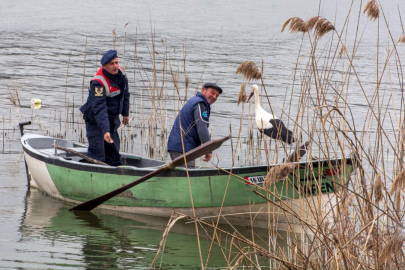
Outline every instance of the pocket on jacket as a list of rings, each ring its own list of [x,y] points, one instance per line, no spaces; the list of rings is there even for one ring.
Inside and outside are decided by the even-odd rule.
[[[82,112],[85,118],[83,118],[87,121],[91,122],[95,122],[95,119],[93,113],[93,109],[91,105],[87,102],[82,106],[81,106],[79,110]]]

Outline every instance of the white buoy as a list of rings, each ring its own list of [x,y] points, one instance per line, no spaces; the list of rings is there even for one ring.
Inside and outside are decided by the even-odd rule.
[[[31,104],[41,104],[42,103],[40,99],[38,99],[32,98],[31,100]]]
[[[41,104],[39,103],[34,103],[36,104],[31,104],[31,109],[40,109],[41,108]]]

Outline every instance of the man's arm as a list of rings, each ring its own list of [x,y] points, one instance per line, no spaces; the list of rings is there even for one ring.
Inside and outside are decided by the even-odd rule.
[[[106,102],[106,95],[105,90],[101,84],[97,81],[92,81],[90,85],[89,100],[91,103],[93,109],[93,113],[96,121],[97,126],[102,130],[103,134],[109,133],[110,130],[108,118],[108,114]]]
[[[125,125],[127,125],[129,121],[129,112],[130,100],[130,96],[128,82],[126,75],[124,75],[125,85],[125,89],[123,94],[124,96],[122,113],[123,119],[122,123]]]
[[[197,103],[194,107],[193,111],[194,115],[194,119],[196,124],[197,131],[201,144],[203,144],[211,139],[208,131],[209,121],[207,114],[207,108],[205,104],[203,103]],[[204,161],[208,162],[211,158],[212,157],[212,153],[206,153],[205,156]]]

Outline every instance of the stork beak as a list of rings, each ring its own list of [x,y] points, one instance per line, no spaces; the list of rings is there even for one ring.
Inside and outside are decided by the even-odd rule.
[[[252,93],[250,94],[248,99],[247,102],[249,102],[250,98],[253,96],[254,92],[250,92]]]

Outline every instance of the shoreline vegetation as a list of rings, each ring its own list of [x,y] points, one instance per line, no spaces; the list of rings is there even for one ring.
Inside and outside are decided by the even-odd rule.
[[[357,159],[357,169],[350,177],[348,185],[336,190],[333,198],[329,203],[334,207],[326,216],[314,209],[311,220],[302,219],[298,213],[285,206],[282,200],[269,200],[268,239],[261,239],[255,232],[255,217],[253,212],[250,226],[252,234],[249,240],[235,230],[225,231],[216,223],[209,223],[198,217],[186,216],[180,213],[174,213],[167,226],[151,269],[161,269],[165,255],[165,241],[176,222],[188,221],[195,224],[202,269],[309,269],[405,269],[404,243],[405,235],[403,226],[404,212],[405,167],[404,162],[405,133],[404,88],[402,64],[403,54],[399,48],[405,46],[405,33],[395,37],[390,32],[387,18],[377,1],[372,0],[366,3],[359,14],[352,14],[350,9],[342,29],[336,29],[331,20],[316,15],[306,21],[297,17],[289,18],[279,30],[296,36],[296,41],[301,43],[292,77],[291,89],[285,91],[284,101],[276,108],[270,95],[263,62],[257,63],[247,60],[234,68],[240,79],[240,90],[236,106],[241,109],[240,126],[229,125],[229,132],[234,136],[231,140],[232,166],[252,166],[262,164],[286,166],[291,163],[280,162],[282,157],[288,157],[294,149],[282,143],[262,137],[254,127],[254,105],[246,103],[246,87],[252,82],[259,85],[263,107],[270,112],[281,111],[279,116],[300,139],[297,145],[310,141],[307,153],[302,159],[310,163],[322,157],[332,160],[336,157],[354,155]],[[135,33],[133,67],[127,62],[121,63],[132,76],[131,113],[137,116],[128,127],[121,129],[121,152],[134,152],[137,146],[141,156],[167,160],[166,145],[168,133],[175,116],[187,99],[191,97],[190,79],[186,70],[187,56],[186,46],[182,47],[182,60],[178,59],[164,40],[157,40],[152,30],[151,36]],[[31,119],[40,134],[72,139],[82,143],[86,142],[84,124],[77,110],[87,92],[86,65],[84,65],[82,100],[74,99],[64,92],[65,106],[62,110],[50,110],[48,119],[38,117],[33,109],[31,117],[23,114],[17,85],[6,84],[9,98],[21,120]],[[356,65],[356,58],[363,40],[362,31],[359,27],[359,20],[369,20],[366,26],[374,29],[376,61],[374,67],[376,80],[370,85],[364,83]],[[2,153],[7,153],[7,141],[18,141],[18,130],[6,125],[14,122],[11,109],[9,118],[3,115],[2,134],[3,138]],[[352,106],[347,99],[351,89],[356,89],[358,96],[367,106],[367,115],[353,115]],[[275,205],[297,219],[299,223],[281,224],[276,220],[284,213],[271,211]],[[214,246],[219,247],[224,259],[223,266],[210,265],[210,253]],[[274,171],[269,171],[262,193],[272,194],[275,181],[280,178],[270,177]],[[147,51],[143,53],[149,57],[149,66],[138,60],[140,41]],[[348,26],[357,28],[353,44],[346,44]],[[323,184],[314,182],[317,196],[310,197],[315,201],[320,199]],[[197,89],[201,88],[203,73],[200,78],[193,78]],[[389,89],[382,92],[380,88],[382,81],[388,81]],[[118,46],[118,34],[113,30],[113,47]],[[259,193],[259,186],[252,185],[252,197]],[[52,130],[48,130],[44,122],[56,123]],[[360,126],[353,120],[359,116],[365,121]],[[210,127],[212,137],[220,136],[214,127]],[[394,20],[404,29],[399,8],[399,20]],[[135,89],[135,84],[142,84],[143,94],[139,94],[140,89]],[[291,166],[281,178],[297,169]],[[203,257],[200,249],[208,249],[208,255]],[[307,204],[309,199],[302,196],[300,203]],[[285,237],[281,238],[277,230],[286,231]],[[379,35],[383,28],[388,32],[387,36]],[[297,106],[292,106],[291,99],[298,99]],[[124,33],[124,56],[127,42]],[[68,64],[66,79],[67,90],[69,69]]]

